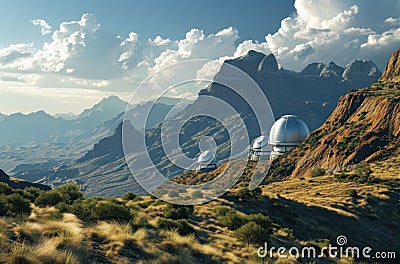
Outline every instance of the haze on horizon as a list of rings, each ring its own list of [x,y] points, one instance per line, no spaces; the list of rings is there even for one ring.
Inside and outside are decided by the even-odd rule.
[[[44,110],[50,114],[71,112],[78,113],[110,95],[116,95],[127,101],[138,84],[150,74],[173,63],[190,59],[222,60],[243,55],[252,49],[268,54],[273,53],[283,68],[299,71],[310,62],[336,63],[344,67],[352,59],[372,59],[382,71],[391,53],[400,46],[400,2],[396,0],[380,2],[370,0],[366,1],[326,0],[265,1],[258,0],[249,2],[206,1],[200,6],[194,3],[183,5],[174,0],[168,4],[153,1],[138,3],[128,1],[112,6],[106,0],[93,3],[82,3],[75,1],[64,3],[49,3],[18,0],[5,2],[2,7],[4,15],[0,19],[0,32],[3,37],[0,43],[0,113],[29,112]],[[134,98],[138,102],[151,99],[159,92],[153,88],[142,98]],[[198,88],[184,93],[176,93],[175,97],[187,97],[197,93]],[[216,71],[211,68],[201,69],[209,74]]]

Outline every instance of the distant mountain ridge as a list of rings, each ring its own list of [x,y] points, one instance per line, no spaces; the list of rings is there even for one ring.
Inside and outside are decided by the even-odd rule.
[[[33,187],[38,188],[42,190],[50,190],[51,188],[49,186],[41,184],[35,183],[33,183],[26,181],[14,178],[10,178],[1,168],[0,170],[0,182],[6,184],[12,188],[17,189],[23,189],[29,187]]]

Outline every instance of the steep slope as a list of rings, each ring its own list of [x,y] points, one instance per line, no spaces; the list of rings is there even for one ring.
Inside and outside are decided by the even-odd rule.
[[[285,177],[299,177],[307,175],[316,168],[321,168],[331,172],[352,168],[356,164],[380,160],[400,155],[400,83],[386,82],[386,80],[392,81],[398,78],[397,68],[391,66],[393,62],[398,60],[399,52],[395,52],[389,62],[387,69],[379,82],[369,87],[353,91],[340,98],[338,105],[332,114],[322,126],[311,134],[305,142],[295,149],[275,162],[270,172],[272,176],[280,178]]]
[[[381,78],[380,77],[380,81],[389,81],[400,82],[400,49],[398,49],[398,50],[394,52],[389,61]]]
[[[89,130],[94,128],[106,121],[107,121],[113,118],[124,111],[126,109],[127,103],[116,96],[109,96],[111,97],[105,98],[95,105],[89,109],[84,110],[76,119],[74,125],[75,126],[71,129]]]
[[[12,188],[17,189],[23,189],[29,187],[33,187],[38,188],[42,190],[49,190],[51,189],[49,186],[41,184],[33,183],[26,181],[14,178],[10,178],[4,171],[0,169],[0,182],[8,185]]]

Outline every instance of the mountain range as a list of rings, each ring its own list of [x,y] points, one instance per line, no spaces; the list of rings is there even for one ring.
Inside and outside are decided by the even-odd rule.
[[[276,162],[272,167],[270,173],[274,178],[285,178],[302,177],[318,169],[322,169],[331,173],[345,170],[349,168],[354,168],[356,164],[380,161],[400,155],[400,85],[399,81],[400,69],[400,48],[392,56],[380,80],[365,88],[352,91],[341,97],[336,108],[324,124],[312,133],[305,142]]]
[[[224,65],[229,64],[237,67],[251,76],[259,85],[268,98],[276,119],[287,113],[295,114],[302,118],[309,126],[313,130],[321,126],[334,109],[340,96],[344,95],[351,89],[356,89],[372,83],[382,75],[373,62],[357,60],[350,62],[344,69],[332,62],[326,65],[321,63],[313,63],[307,66],[300,73],[280,68],[274,54],[267,55],[251,50],[247,55],[234,59],[226,61],[214,78],[215,82],[211,83],[208,87],[200,91],[199,95],[208,95],[220,98],[235,108],[245,122],[246,128],[233,124],[234,130],[246,129],[249,133],[250,140],[260,135],[255,118],[250,106],[243,102],[243,98],[218,83],[218,78],[223,78],[228,74]],[[141,189],[134,180],[127,167],[125,158],[121,156],[122,143],[121,142],[122,126],[118,125],[113,135],[99,141],[94,148],[80,158],[67,165],[63,169],[69,172],[64,175],[59,170],[51,169],[18,170],[14,171],[16,177],[31,177],[27,180],[42,179],[42,183],[59,184],[66,180],[73,179],[78,181],[89,195],[112,196],[117,196],[131,190],[141,194]],[[204,117],[191,118],[191,114],[205,106],[199,98],[171,119],[166,121],[162,124],[167,127],[174,122],[181,120],[188,120],[180,132],[180,142],[182,150],[188,157],[195,157],[200,151],[198,145],[201,138],[205,136],[212,136],[218,144],[217,159],[222,160],[229,156],[230,147],[228,135],[222,124],[210,118]],[[182,170],[172,164],[165,155],[161,141],[161,124],[157,124],[152,128],[148,129],[145,134],[148,152],[156,165],[167,177],[173,177],[180,174]],[[128,158],[137,166],[141,166],[143,153],[133,152]],[[142,173],[150,173],[149,168],[141,168]]]

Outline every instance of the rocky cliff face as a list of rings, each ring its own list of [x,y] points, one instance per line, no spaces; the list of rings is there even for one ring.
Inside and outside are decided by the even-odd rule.
[[[400,155],[400,83],[391,83],[380,81],[369,87],[353,91],[340,98],[338,105],[332,114],[322,126],[311,134],[305,142],[291,152],[274,162],[270,174],[278,178],[307,176],[313,169],[320,168],[333,172],[351,167],[356,164],[374,161]],[[389,63],[386,71],[380,80],[395,80],[399,77],[395,65],[398,60],[400,53],[396,51]]]
[[[381,78],[380,77],[380,81],[389,81],[400,82],[400,49],[398,49],[398,50],[394,52],[389,61]]]

